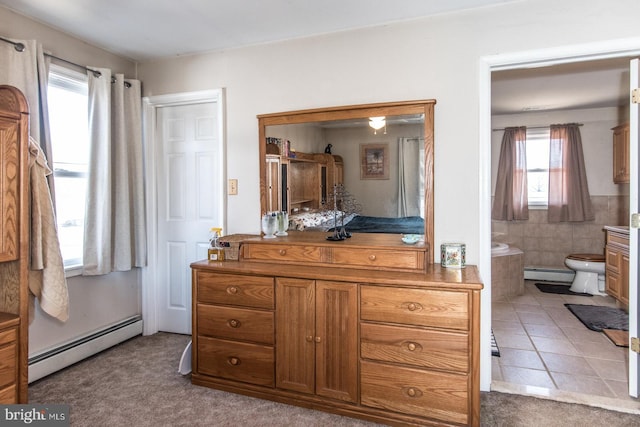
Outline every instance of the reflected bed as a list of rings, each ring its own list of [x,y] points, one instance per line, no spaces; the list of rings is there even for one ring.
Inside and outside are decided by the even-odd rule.
[[[424,219],[418,216],[402,217],[399,218],[366,216],[354,214],[346,214],[343,212],[330,210],[328,211],[321,211],[307,212],[296,214],[290,216],[290,225],[289,229],[303,231],[333,231],[335,226],[334,219],[337,218],[337,225],[340,226],[343,215],[346,231],[360,233],[382,233],[405,234],[424,234]]]

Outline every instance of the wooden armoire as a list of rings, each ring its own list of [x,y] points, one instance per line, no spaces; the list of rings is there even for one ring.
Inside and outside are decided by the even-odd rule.
[[[29,139],[29,123],[28,104],[23,94],[16,88],[0,84],[0,209],[2,213],[0,220],[0,404],[26,403],[28,399],[27,389],[28,383],[28,283],[29,239],[28,145]]]

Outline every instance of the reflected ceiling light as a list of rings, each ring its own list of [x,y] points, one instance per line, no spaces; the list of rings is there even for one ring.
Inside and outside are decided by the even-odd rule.
[[[370,117],[369,120],[369,126],[374,129],[374,134],[377,134],[377,131],[385,127],[385,134],[386,132],[386,123],[385,116],[380,116],[382,117]]]

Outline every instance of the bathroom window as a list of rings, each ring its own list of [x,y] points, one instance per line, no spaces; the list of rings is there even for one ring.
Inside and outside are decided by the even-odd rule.
[[[549,145],[550,133],[549,128],[538,128],[536,129],[527,129],[526,151],[527,171],[528,193],[528,204],[532,207],[547,207],[548,201],[549,169]]]
[[[89,150],[88,117],[87,107],[88,103],[88,85],[86,75],[52,64],[49,72],[48,95],[48,106],[52,146],[57,225],[61,251],[66,269],[76,267],[82,264],[85,206]]]

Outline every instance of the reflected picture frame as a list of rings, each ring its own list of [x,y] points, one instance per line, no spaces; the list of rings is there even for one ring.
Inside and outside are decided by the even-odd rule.
[[[389,145],[385,143],[377,143],[375,144],[360,144],[360,176],[362,180],[368,179],[381,180],[389,179]]]

